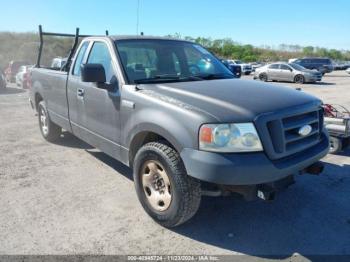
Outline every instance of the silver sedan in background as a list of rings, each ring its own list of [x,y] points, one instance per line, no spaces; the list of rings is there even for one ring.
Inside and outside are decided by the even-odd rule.
[[[262,81],[282,81],[299,83],[301,84],[311,82],[322,81],[322,74],[315,70],[309,70],[299,65],[292,63],[274,63],[262,67],[255,70],[254,79],[258,79]]]

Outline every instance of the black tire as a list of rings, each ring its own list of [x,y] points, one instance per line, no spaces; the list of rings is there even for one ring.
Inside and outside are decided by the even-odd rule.
[[[266,73],[263,73],[259,75],[259,79],[264,82],[267,82],[268,81],[268,77]]]
[[[252,72],[246,72],[243,74],[248,75],[252,74],[250,73]]]
[[[330,148],[329,153],[334,154],[335,154],[339,153],[342,149],[343,148],[342,141],[341,139],[336,137],[330,136]]]
[[[38,105],[38,115],[39,127],[42,135],[47,141],[52,142],[58,139],[62,132],[62,128],[57,125],[50,120],[46,105],[44,101],[40,101]],[[42,118],[43,117],[45,117],[45,126],[42,119]]]
[[[300,84],[304,84],[305,82],[305,77],[302,75],[296,75],[294,79],[294,82]]]
[[[157,142],[153,142],[145,145],[138,151],[135,157],[133,168],[134,170],[134,183],[139,200],[144,209],[156,222],[165,227],[171,228],[184,223],[194,216],[200,206],[201,196],[201,187],[199,181],[187,175],[185,168],[179,154],[172,148],[164,143]],[[151,161],[156,161],[164,168],[169,181],[169,192],[171,192],[171,200],[169,205],[166,210],[159,211],[154,208],[146,196],[147,188],[143,184],[144,166]]]

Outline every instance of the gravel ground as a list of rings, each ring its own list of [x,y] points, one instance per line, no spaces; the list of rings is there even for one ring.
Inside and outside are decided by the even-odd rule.
[[[152,221],[142,210],[135,193],[130,169],[67,133],[55,144],[46,143],[39,133],[37,121],[29,105],[27,92],[16,88],[0,89],[0,254],[213,254],[217,255],[230,254],[245,254],[258,258],[276,255],[280,258],[287,258],[296,252],[305,257],[315,254],[350,254],[350,152],[347,151],[340,155],[330,155],[323,159],[326,163],[326,171],[320,176],[299,176],[295,185],[278,195],[276,200],[271,203],[259,201],[247,203],[231,197],[225,198],[203,198],[199,212],[190,222],[178,228],[170,230],[161,227]],[[343,72],[335,72],[324,78],[324,82],[316,85],[310,84],[301,86],[305,92],[309,92],[318,96],[326,102],[338,103],[350,106],[350,77]],[[285,83],[283,85],[294,87],[297,85]]]

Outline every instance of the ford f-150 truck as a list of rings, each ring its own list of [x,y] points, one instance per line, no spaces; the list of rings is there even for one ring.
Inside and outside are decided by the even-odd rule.
[[[53,141],[59,138],[63,129],[67,131],[133,169],[134,183],[138,197],[145,211],[156,221],[167,228],[182,224],[193,216],[199,207],[202,194],[214,196],[231,193],[239,193],[247,199],[271,199],[275,192],[293,183],[295,174],[320,173],[323,167],[319,159],[326,155],[329,149],[328,135],[323,126],[323,108],[320,100],[303,92],[259,82],[236,79],[230,71],[215,57],[200,45],[191,42],[164,38],[141,36],[95,36],[83,38],[78,48],[73,47],[64,68],[57,70],[40,67],[40,54],[38,62],[31,74],[32,85],[30,93],[30,102],[37,112],[40,131],[46,140]]]

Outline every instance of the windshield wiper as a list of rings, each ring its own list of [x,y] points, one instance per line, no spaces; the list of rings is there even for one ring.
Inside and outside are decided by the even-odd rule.
[[[179,76],[173,75],[156,75],[156,76],[149,78],[138,79],[134,80],[134,83],[138,84],[140,83],[155,82],[167,80],[171,81],[175,81],[180,79]]]
[[[171,81],[189,81],[187,80],[193,81],[197,81],[204,80],[200,77],[196,76],[189,76],[183,77],[176,75],[169,75],[163,74],[165,75],[157,75],[150,78],[137,79],[133,81],[137,84],[144,83],[154,82]]]
[[[234,76],[229,74],[222,73],[219,73],[215,74],[202,74],[194,75],[194,77],[198,77],[203,79],[205,80],[222,79],[234,78]]]

